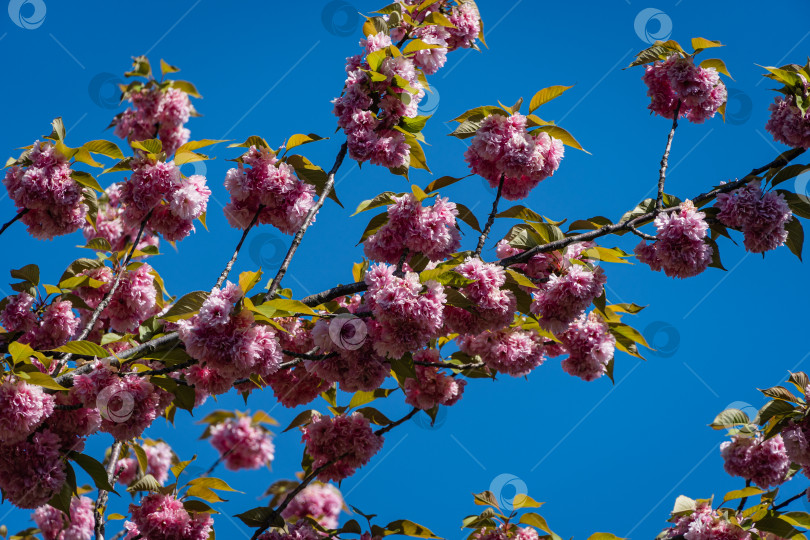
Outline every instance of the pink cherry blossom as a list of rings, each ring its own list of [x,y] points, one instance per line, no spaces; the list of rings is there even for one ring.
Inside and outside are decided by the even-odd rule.
[[[554,274],[545,285],[534,293],[530,311],[540,317],[538,322],[542,328],[557,333],[565,331],[572,322],[584,313],[588,306],[602,294],[606,280],[603,270],[598,267],[592,270],[582,265],[571,265],[563,275]]]
[[[151,493],[142,499],[140,505],[130,504],[129,508],[135,528],[144,540],[206,540],[212,528],[213,520],[209,513],[199,512],[192,514],[185,510],[182,502],[171,495],[165,495],[158,493]],[[132,528],[127,528],[132,532]]]
[[[418,364],[414,366],[416,378],[406,378],[403,384],[403,390],[406,396],[405,403],[423,410],[428,410],[438,405],[450,406],[456,403],[462,396],[466,382],[447,375],[437,368]],[[439,353],[436,349],[428,349],[414,354],[414,360],[421,362],[442,362]]]
[[[788,456],[782,437],[778,434],[764,441],[761,435],[754,437],[736,436],[729,442],[722,443],[720,447],[726,472],[733,476],[740,476],[765,489],[782,484],[790,467],[791,460]]]
[[[771,115],[765,127],[773,136],[775,140],[794,148],[810,148],[810,110],[803,113],[796,104],[796,98],[792,95],[777,96],[769,108]]]
[[[343,505],[343,499],[339,490],[333,484],[312,483],[295,496],[282,513],[282,517],[289,521],[295,522],[299,519],[309,516],[317,521],[319,525],[327,529],[335,529],[338,525],[338,518]]]
[[[251,469],[259,468],[272,462],[275,449],[269,434],[257,425],[252,425],[250,417],[242,417],[238,419],[227,419],[220,423],[212,425],[210,429],[210,442],[218,451],[225,464],[226,468],[230,470]]]
[[[94,536],[94,530],[95,520],[93,514],[93,502],[91,498],[83,497],[73,497],[70,502],[70,517],[66,516],[63,512],[49,505],[40,506],[33,514],[33,519],[42,532],[43,540],[91,540]],[[64,529],[64,521],[67,521],[67,527]]]
[[[721,210],[716,217],[724,224],[729,227],[740,229],[744,235],[744,245],[747,251],[761,253],[774,249],[784,244],[788,234],[784,226],[792,219],[792,213],[783,195],[774,191],[762,193],[758,179],[731,192],[718,194],[715,206]]]
[[[4,380],[0,385],[0,441],[6,445],[14,444],[24,440],[47,418],[54,412],[54,397],[44,392],[42,387],[28,384],[21,380],[14,381],[12,377]]]
[[[306,451],[313,459],[313,471],[336,459],[335,462],[325,467],[318,475],[318,479],[325,482],[330,480],[339,481],[354,474],[356,469],[365,465],[382,446],[384,438],[373,432],[368,419],[358,412],[347,415],[340,415],[333,417],[314,416],[310,424],[302,428]]]
[[[691,57],[686,58],[674,53],[665,61],[659,61],[645,66],[645,73],[642,78],[648,88],[647,95],[651,98],[650,111],[672,120],[680,100],[679,117],[685,117],[693,123],[703,123],[707,118],[712,118],[720,107],[727,101],[727,91],[715,68],[704,68],[695,65]]]
[[[480,356],[481,360],[490,368],[502,373],[517,377],[526,375],[544,362],[543,340],[536,332],[523,330],[519,328],[507,328],[496,331],[487,331],[477,335],[461,336],[457,339],[460,350],[472,356]]]
[[[607,365],[613,357],[615,345],[615,337],[608,332],[608,326],[592,311],[587,317],[583,316],[578,319],[563,333],[558,336],[562,345],[569,356],[561,364],[563,370],[586,381],[592,381],[607,373]]]

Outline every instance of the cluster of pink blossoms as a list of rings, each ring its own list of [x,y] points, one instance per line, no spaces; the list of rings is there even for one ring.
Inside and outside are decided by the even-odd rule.
[[[146,378],[133,374],[119,375],[100,362],[96,362],[90,374],[74,376],[74,385],[70,392],[87,408],[98,408],[101,415],[101,431],[109,433],[117,440],[122,441],[140,436],[149,425],[163,412],[173,399],[173,395],[154,385]]]
[[[782,484],[789,469],[791,461],[787,454],[784,443],[780,434],[764,441],[759,434],[755,437],[734,436],[731,441],[724,442],[720,447],[726,472],[732,476],[739,476],[765,489]]]
[[[774,191],[762,193],[759,180],[755,180],[746,185],[728,193],[722,193],[718,195],[714,206],[720,209],[717,217],[724,225],[741,230],[744,235],[744,245],[747,251],[758,253],[763,253],[783,245],[787,238],[786,223],[792,219],[792,213],[783,195]]]
[[[95,227],[89,223],[85,223],[83,229],[84,238],[88,241],[98,238],[102,238],[108,241],[113,251],[121,251],[136,238],[139,228],[139,224],[133,224],[124,221],[123,216],[124,211],[121,199],[121,192],[125,183],[115,183],[106,188],[104,195],[99,198],[98,205],[99,205]],[[158,246],[159,238],[150,229],[145,228],[137,248],[142,249],[149,245]]]
[[[523,330],[519,328],[504,328],[496,331],[487,331],[477,335],[460,336],[457,341],[461,351],[473,356],[480,356],[481,360],[492,369],[516,377],[527,375],[535,368],[543,363],[545,359],[542,339],[536,332]]]
[[[20,508],[36,508],[48,502],[61,488],[66,478],[62,440],[48,428],[32,433],[27,439],[11,445],[0,445],[0,487],[5,498]]]
[[[242,417],[238,419],[227,419],[223,422],[212,425],[210,429],[210,441],[213,447],[217,449],[225,463],[226,468],[230,470],[255,469],[267,464],[273,460],[275,448],[268,433],[261,426],[253,425],[249,417]]]
[[[702,123],[707,119],[712,118],[720,107],[727,101],[727,90],[715,68],[703,68],[694,64],[693,57],[684,58],[675,53],[664,62],[658,61],[651,65],[646,65],[643,80],[648,87],[647,95],[651,98],[650,111],[672,120],[680,101],[679,117],[685,117],[693,123]]]
[[[265,532],[260,535],[257,540],[324,540],[320,532],[315,530],[306,520],[301,520],[296,523],[288,526],[288,532],[278,529],[273,529]],[[366,540],[365,535],[360,540]]]
[[[95,522],[93,514],[93,501],[87,497],[73,497],[70,502],[70,513],[69,517],[59,510],[49,505],[39,506],[32,516],[40,531],[44,540],[91,540],[94,536],[94,528]]]
[[[775,140],[794,148],[810,148],[810,110],[803,113],[796,104],[796,99],[794,95],[777,96],[774,103],[769,108],[771,115],[765,127],[773,136]]]
[[[264,379],[273,390],[276,400],[286,407],[290,408],[313,401],[320,393],[327,390],[331,384],[317,376],[314,372],[310,372],[304,364],[298,364],[294,366],[278,370]],[[310,330],[306,327],[305,322],[298,318],[285,318],[276,320],[288,331],[278,333],[279,342],[282,349],[297,353],[308,353],[315,347]],[[285,355],[282,359],[286,361],[294,359]]]
[[[666,538],[670,539],[683,538],[687,540],[750,540],[750,533],[724,519],[708,505],[700,504],[695,511],[678,519],[675,525],[667,530]]]
[[[565,273],[552,275],[547,282],[540,289],[533,293],[533,301],[530,308],[532,312],[540,317],[538,321],[541,327],[555,333],[564,332],[577,318],[581,316],[590,304],[603,293],[606,277],[603,270],[598,267],[592,270],[583,265],[575,264],[569,264]]]
[[[108,305],[101,313],[94,330],[108,327],[117,332],[134,332],[141,323],[158,312],[158,308],[156,304],[157,292],[155,288],[153,270],[150,265],[137,263],[137,268],[124,270],[117,289],[112,296]],[[112,269],[106,266],[84,270],[80,275],[86,275],[91,279],[103,284],[97,287],[89,285],[77,287],[73,292],[84,301],[91,310],[95,309],[111,289],[114,277]],[[80,310],[85,320],[90,318],[92,311]]]
[[[352,475],[356,469],[365,465],[382,447],[383,437],[374,433],[367,418],[357,411],[349,415],[339,415],[335,417],[325,417],[314,415],[311,423],[302,428],[306,451],[313,459],[313,469],[317,469],[336,459],[336,461],[322,470],[318,475],[318,479],[325,482],[330,480],[339,481]]]
[[[465,158],[472,172],[485,178],[493,188],[498,188],[503,177],[502,197],[509,200],[517,200],[527,197],[530,191],[543,180],[553,175],[559,166],[564,154],[563,143],[544,132],[527,133],[525,116],[517,113],[510,116],[495,114],[486,117],[482,123],[465,154]]]
[[[8,170],[3,180],[10,196],[20,211],[26,211],[21,220],[27,227],[28,232],[37,239],[51,239],[56,236],[72,233],[83,225],[87,209],[83,202],[83,187],[71,178],[72,171],[67,159],[58,152],[52,143],[35,141],[28,157],[30,164],[26,166],[15,165]]]
[[[204,512],[197,512],[190,514],[184,507],[182,502],[171,495],[165,495],[158,493],[151,493],[142,499],[140,505],[130,504],[129,510],[132,517],[132,522],[125,522],[125,527],[128,533],[124,540],[139,538],[143,540],[207,540],[212,528],[213,520],[209,514]]]
[[[121,216],[126,227],[137,230],[151,212],[147,227],[155,233],[160,233],[167,241],[178,241],[183,239],[196,229],[192,222],[206,212],[208,199],[211,193],[207,186],[205,177],[196,174],[184,180],[179,169],[174,162],[153,161],[146,156],[135,158],[131,163],[132,174],[120,190],[120,202],[125,205]]]
[[[162,485],[168,478],[168,473],[170,469],[174,455],[169,445],[163,442],[157,442],[153,444],[147,444],[142,446],[146,455],[147,461],[147,467],[146,471],[141,471],[142,474],[150,474]],[[128,457],[119,460],[117,464],[118,474],[117,481],[124,485],[130,485],[138,476],[138,461],[133,457]]]
[[[520,271],[532,280],[543,281],[548,279],[551,275],[557,261],[554,253],[539,253],[534,255],[525,263],[511,265],[512,268]],[[504,259],[524,252],[525,250],[511,246],[504,238],[498,242],[496,249],[496,254],[499,259]]]
[[[656,217],[654,222],[657,229],[657,240],[649,246],[644,239],[635,247],[635,254],[639,261],[649,265],[653,271],[664,271],[667,276],[682,278],[693,277],[703,272],[712,261],[712,247],[704,242],[708,229],[704,212],[699,212],[689,199],[680,204],[680,210],[676,212],[661,213]]]
[[[808,474],[806,469],[810,469],[810,423],[806,419],[799,422],[792,421],[781,431],[781,435],[787,454],[791,461],[803,467],[806,475]]]
[[[257,224],[271,224],[286,234],[291,234],[300,228],[314,203],[315,192],[313,187],[297,178],[292,167],[278,160],[271,149],[252,147],[242,156],[238,168],[229,169],[226,174],[225,185],[232,198],[223,211],[232,227],[244,229],[248,227],[261,205],[262,209],[257,220]]]
[[[152,88],[134,92],[130,95],[129,100],[132,106],[115,118],[115,135],[130,142],[159,138],[162,143],[162,149],[170,156],[181,146],[189,141],[190,131],[183,126],[188,120],[193,109],[189,99],[188,94],[176,88],[169,88],[164,91],[157,88]]]
[[[449,202],[447,198],[437,197],[432,207],[423,207],[411,193],[400,197],[394,197],[395,202],[388,207],[388,222],[364,242],[364,253],[372,260],[397,265],[406,249],[410,255],[421,253],[432,261],[442,260],[460,247],[460,235],[456,225],[456,217],[458,213],[455,203]]]
[[[62,346],[69,341],[76,332],[79,326],[79,319],[72,310],[72,303],[67,300],[55,300],[42,310],[41,314],[34,310],[34,298],[27,293],[23,292],[9,298],[9,301],[0,313],[0,321],[7,332],[20,332],[24,333],[16,340],[21,343],[30,344],[33,349],[46,350]]]
[[[228,391],[237,379],[246,378],[255,373],[264,377],[276,372],[281,361],[281,350],[272,327],[254,324],[254,318],[248,310],[235,311],[235,304],[244,296],[240,287],[228,281],[225,288],[213,290],[201,307],[197,315],[189,319],[178,321],[177,329],[189,355],[200,362],[187,369],[186,380],[195,386],[198,400],[206,394],[217,395]]]
[[[489,527],[484,527],[475,531],[470,537],[471,540],[538,540],[539,536],[536,530],[531,527],[518,527],[511,523],[510,525],[493,528]]]
[[[564,371],[569,374],[587,381],[595,380],[606,373],[608,363],[613,358],[615,347],[615,337],[609,333],[608,327],[595,312],[591,312],[587,317],[583,315],[571,324],[566,331],[558,336],[562,345],[548,347],[547,351],[550,356],[556,356],[567,353],[569,356],[560,364]]]
[[[379,354],[391,358],[399,358],[408,352],[424,347],[430,339],[437,337],[444,324],[443,305],[446,300],[446,296],[441,285],[432,280],[422,285],[419,280],[419,275],[413,272],[406,272],[404,277],[395,277],[395,267],[381,263],[371,266],[364,277],[369,289],[364,299],[375,317],[367,322],[369,334],[373,341],[374,350]]]
[[[458,290],[470,301],[469,309],[449,305],[445,307],[446,328],[451,332],[462,334],[475,334],[488,330],[497,330],[511,323],[517,300],[513,292],[500,288],[506,283],[506,274],[503,267],[490,263],[485,263],[478,258],[468,257],[465,261],[454,268],[455,272],[463,277],[473,281]]]
[[[282,513],[282,517],[289,521],[296,522],[300,519],[308,516],[316,520],[318,524],[327,529],[335,529],[338,525],[338,518],[344,503],[340,491],[332,484],[315,483],[309,485],[296,495]]]
[[[17,381],[7,378],[0,385],[0,438],[1,444],[6,445],[14,444],[24,440],[48,417],[54,412],[54,398],[43,391],[42,387],[28,384],[21,380]]]
[[[429,410],[438,405],[452,406],[462,397],[466,381],[448,376],[437,367],[426,366],[418,364],[414,366],[416,378],[406,378],[403,384],[403,390],[406,397],[405,402],[414,407],[424,410]],[[414,361],[437,363],[441,362],[440,353],[433,348],[417,352],[414,356]]]

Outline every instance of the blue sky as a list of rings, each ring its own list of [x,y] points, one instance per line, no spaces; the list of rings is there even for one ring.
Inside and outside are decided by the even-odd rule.
[[[606,377],[590,384],[566,375],[552,359],[525,379],[499,378],[498,382],[471,381],[462,399],[432,429],[412,422],[391,432],[375,460],[341,485],[350,503],[386,522],[400,518],[413,519],[447,539],[462,539],[461,518],[476,511],[469,494],[491,488],[508,500],[517,488],[546,503],[541,512],[561,536],[583,538],[598,530],[639,539],[652,537],[662,528],[677,495],[719,496],[744,484],[724,474],[718,448],[724,437],[706,426],[727,405],[759,408],[764,402],[757,390],[784,381],[788,370],[810,369],[804,305],[808,271],[785,247],[762,258],[721,240],[721,254],[729,273],[713,269],[688,281],[673,280],[639,265],[607,265],[608,299],[650,306],[630,322],[660,350],[648,353],[646,362],[617,353],[614,387]],[[576,85],[540,111],[573,133],[592,156],[569,148],[557,174],[536,188],[524,204],[554,220],[602,215],[615,219],[652,193],[670,122],[649,115],[640,68],[621,71],[650,40],[667,34],[686,45],[695,35],[722,41],[727,47],[717,50],[731,72],[728,122],[715,118],[702,125],[681,124],[673,145],[666,191],[685,199],[767,163],[787,148],[775,144],[764,129],[773,86],[757,66],[804,62],[810,49],[807,2],[716,2],[615,0],[585,3],[480,0],[489,46],[483,53],[458,51],[431,81],[438,94],[423,107],[435,117],[428,123],[426,155],[434,175],[415,170],[412,181],[423,186],[440,175],[465,175],[464,142],[447,136],[450,119],[474,106],[527,99],[546,85]],[[358,52],[359,21],[348,7],[367,13],[383,5],[372,1],[223,3],[210,0],[126,3],[87,1],[79,9],[70,3],[44,0],[44,19],[25,30],[5,15],[0,23],[0,50],[5,78],[0,94],[0,148],[8,157],[47,132],[53,117],[64,116],[68,146],[114,135],[104,129],[118,111],[111,89],[138,53],[182,67],[181,77],[193,81],[205,99],[194,101],[203,117],[190,120],[191,137],[242,140],[256,133],[277,146],[290,134],[314,132],[332,139],[305,147],[307,157],[328,170],[341,142],[329,102],[342,88],[344,58]],[[306,237],[284,282],[299,297],[351,281],[351,265],[362,257],[355,244],[372,213],[348,218],[357,203],[385,190],[408,191],[406,181],[377,168],[346,162],[336,178],[344,210],[329,202]],[[213,193],[207,227],[152,261],[173,294],[210,289],[239,238],[220,212],[228,197],[221,181],[236,152],[219,145],[209,152],[219,159],[182,171],[207,175]],[[238,490],[214,520],[219,538],[241,538],[251,532],[231,515],[263,503],[257,499],[269,483],[297,472],[302,448],[297,432],[277,436],[273,471],[219,474]],[[4,255],[0,273],[34,262],[42,268],[43,281],[53,283],[71,261],[85,254],[79,234],[46,242],[31,240],[18,223],[0,238]],[[206,469],[217,456],[207,443],[193,443],[203,428],[193,423],[214,408],[246,408],[239,397],[210,401],[193,419],[180,412],[174,428],[158,420],[147,435],[165,438],[185,460],[198,453],[199,466]],[[290,239],[267,226],[253,231],[232,275],[261,266],[271,273],[283,256]],[[443,192],[471,208],[483,222],[494,194],[475,176]],[[284,426],[297,412],[276,406],[271,391],[251,395],[247,408],[268,411]],[[29,513],[0,504],[0,521],[14,531],[26,525]],[[398,393],[381,407],[392,419],[408,412]],[[99,458],[111,437],[101,434],[88,443],[89,452]],[[605,238],[603,244],[632,250],[636,238]],[[0,197],[0,217],[4,223],[15,210],[4,192]],[[807,486],[804,477],[792,481],[788,496]],[[492,238],[504,234],[511,222],[497,222]],[[474,247],[475,236],[465,227],[464,247]],[[807,177],[797,180],[797,189],[807,194]],[[103,186],[122,178],[110,175],[99,178]],[[29,19],[35,10],[31,4],[21,7]],[[483,254],[494,260],[493,240]],[[122,510],[128,496],[111,503]]]

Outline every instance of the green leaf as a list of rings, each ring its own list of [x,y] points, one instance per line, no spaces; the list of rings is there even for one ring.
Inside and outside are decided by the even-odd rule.
[[[659,60],[663,60],[677,52],[675,49],[665,46],[659,42],[640,52],[632,63],[627,68],[654,62]]]
[[[510,268],[506,268],[507,274],[519,285],[526,287],[533,288],[537,288],[537,285],[533,282],[527,277],[521,273]]]
[[[700,67],[705,68],[714,68],[717,72],[725,75],[734,80],[730,74],[725,64],[722,60],[718,59],[705,59],[700,63]]]
[[[260,281],[262,274],[261,270],[254,272],[250,271],[242,272],[239,277],[239,286],[245,295]]]
[[[429,194],[442,188],[453,184],[465,178],[470,175],[459,178],[450,176],[444,176],[438,179],[433,181],[425,188],[425,192]]]
[[[541,126],[535,130],[545,132],[550,136],[560,140],[566,145],[580,150],[590,155],[590,152],[586,151],[570,133],[564,129],[558,126],[548,125],[550,126]]]
[[[104,140],[91,140],[82,145],[83,148],[92,153],[100,154],[115,159],[124,159],[124,154],[116,144],[110,141]]]
[[[397,389],[389,389],[379,388],[373,391],[358,391],[354,393],[349,404],[349,408],[355,408],[371,402],[378,398],[385,398]]]
[[[228,140],[201,139],[196,141],[190,141],[186,143],[181,146],[176,150],[176,154],[179,154],[183,152],[193,152],[199,149],[209,146],[225,142],[228,142]],[[230,147],[234,145],[228,146]]]
[[[58,117],[53,120],[51,124],[53,129],[51,134],[45,137],[56,141],[60,141],[64,140],[66,132],[62,118],[63,117]]]
[[[104,174],[108,173],[124,171],[131,171],[131,163],[134,158],[130,157],[127,157],[115,164],[114,166],[104,170],[99,174]]]
[[[372,199],[362,201],[352,215],[353,216],[365,211],[383,206],[386,206],[394,203],[394,197],[398,195],[393,192],[387,191],[376,196]]]
[[[715,418],[710,427],[717,430],[724,429],[738,425],[744,424],[748,424],[750,420],[746,413],[738,409],[731,408],[723,411]]]
[[[288,431],[294,428],[310,423],[315,415],[321,414],[316,410],[307,410],[303,411],[296,416],[291,422],[282,432],[283,433]]]
[[[228,145],[228,148],[233,148],[237,147],[248,148],[251,146],[268,149],[274,156],[275,153],[270,147],[266,140],[259,136],[254,135],[249,137],[242,143],[235,143]]]
[[[90,475],[98,489],[116,493],[113,487],[110,483],[104,466],[93,457],[83,454],[75,452],[71,452],[69,457]]]
[[[12,278],[19,279],[32,283],[35,286],[39,285],[40,275],[39,267],[35,264],[29,264],[19,269],[11,270],[10,274]]]
[[[527,512],[520,517],[519,523],[530,525],[540,529],[551,534],[552,531],[544,518],[540,515],[536,513],[532,512]]]
[[[188,484],[194,486],[199,486],[221,491],[240,492],[230,487],[225,481],[218,478],[208,477],[192,479]]]
[[[112,248],[109,242],[106,238],[102,237],[98,237],[92,239],[83,247],[89,249],[106,252],[111,252]]]
[[[402,117],[400,121],[400,126],[407,131],[411,133],[417,133],[421,132],[424,128],[428,119],[432,116],[417,116],[413,118],[407,117]]]
[[[158,139],[150,139],[142,141],[134,141],[130,142],[131,148],[137,149],[153,154],[159,154],[162,150],[162,142]]]
[[[285,157],[286,162],[294,168],[298,177],[305,182],[315,187],[319,196],[321,196],[325,187],[328,177],[327,173],[320,167],[317,166],[303,156],[295,154]],[[344,207],[338,198],[334,185],[328,197],[334,201],[342,208]]]
[[[454,136],[460,139],[465,139],[475,135],[483,122],[483,116],[475,116],[470,118],[463,120],[449,136]]]
[[[267,507],[257,507],[242,513],[234,515],[249,527],[260,527],[268,524],[275,514],[273,508]],[[277,515],[277,519],[281,522],[284,520]]]
[[[77,483],[74,469],[69,462],[66,462],[66,479],[59,492],[52,497],[48,503],[51,506],[62,511],[67,515],[70,515],[70,503],[74,494],[77,490],[76,485]]]
[[[73,341],[52,350],[56,352],[60,352],[104,358],[111,356],[109,351],[90,341]]]
[[[222,498],[215,492],[209,488],[203,486],[199,486],[191,485],[186,492],[188,496],[190,496],[199,498],[210,503],[226,502],[226,500]]]
[[[512,504],[513,508],[517,509],[528,508],[537,508],[541,507],[544,503],[535,501],[534,499],[527,495],[522,493],[515,494]]]
[[[697,506],[696,501],[690,498],[683,495],[681,495],[676,498],[676,501],[674,507],[671,513],[674,515],[691,512],[696,510]]]
[[[755,522],[755,525],[758,530],[772,533],[781,538],[790,538],[800,533],[794,526],[784,519],[782,517],[771,514]]]
[[[402,51],[403,54],[407,54],[422,50],[441,48],[446,47],[443,45],[433,44],[429,44],[425,42],[420,39],[416,38],[411,40]],[[375,70],[378,68],[374,68]]]
[[[739,490],[734,490],[726,493],[723,499],[722,504],[724,504],[729,501],[758,495],[766,491],[756,487],[747,487]]]
[[[185,295],[175,302],[172,306],[160,319],[173,322],[193,316],[199,310],[203,303],[207,298],[209,293],[202,291],[195,291]]]
[[[185,92],[191,96],[198,98],[202,98],[195,86],[191,83],[187,81],[179,80],[171,80],[171,86]]]
[[[132,442],[130,446],[136,455],[137,461],[141,472],[144,473],[146,472],[148,465],[148,459],[145,451],[142,446],[136,443]]]
[[[533,96],[530,102],[529,111],[533,112],[542,105],[560,96],[567,90],[574,86],[565,86],[557,85],[541,89]]]
[[[598,532],[591,535],[587,540],[624,540],[624,539],[615,535],[611,533]]]
[[[294,134],[287,140],[286,145],[286,150],[288,151],[293,148],[301,145],[322,140],[326,140],[324,138],[312,133],[307,135],[301,134]]]
[[[151,67],[147,57],[142,55],[137,57],[133,57],[133,66],[132,71],[124,73],[126,77],[130,77],[139,76],[147,78],[151,78]]]
[[[181,70],[177,67],[167,63],[162,59],[160,61],[160,66],[161,74],[164,75],[171,73],[175,73]]]
[[[397,520],[390,523],[385,528],[395,534],[400,534],[412,537],[427,538],[437,539],[441,538],[437,536],[427,528],[408,520]]]
[[[516,205],[501,212],[494,217],[499,218],[514,218],[527,221],[540,222],[544,222],[543,216],[524,206],[520,205]]]
[[[804,237],[803,227],[798,219],[794,218],[785,224],[785,229],[788,233],[786,244],[792,253],[798,257],[801,262],[802,258],[802,253]]]
[[[710,40],[700,37],[695,37],[697,38],[692,38],[691,43],[693,50],[696,52],[701,49],[720,47],[724,46],[721,42],[717,41]]]
[[[308,315],[315,315],[316,313],[309,306],[298,300],[280,298],[276,298],[263,303],[255,307],[259,308],[266,306],[281,311],[285,311],[293,313],[302,313]]]
[[[462,122],[468,119],[476,117],[480,120],[489,115],[494,114],[498,114],[504,116],[508,116],[508,113],[499,107],[495,106],[481,106],[468,110],[451,121]]]
[[[32,371],[30,372],[17,372],[15,373],[19,378],[24,380],[26,383],[35,385],[54,390],[69,390],[59,384],[48,374],[37,371]]]
[[[361,414],[367,418],[370,422],[380,426],[384,426],[393,423],[385,415],[376,409],[372,407],[365,407],[356,411]]]
[[[460,203],[455,203],[458,211],[458,218],[478,232],[481,232],[480,226],[475,216],[469,208],[464,205]]]
[[[431,172],[426,161],[426,157],[419,141],[414,137],[406,137],[406,141],[410,148],[410,158],[409,167],[426,170],[427,172]]]

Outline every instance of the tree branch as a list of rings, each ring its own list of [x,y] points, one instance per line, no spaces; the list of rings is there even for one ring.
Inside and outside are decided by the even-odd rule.
[[[105,526],[103,517],[101,513],[100,508],[106,504],[108,494],[106,490],[99,489],[99,495],[94,506],[94,515],[95,523],[94,532],[97,540],[104,540]],[[106,470],[108,480],[111,485],[115,477],[115,472],[120,454],[122,444],[120,441],[116,441],[111,448],[110,458]]]
[[[282,263],[265,296],[265,301],[272,299],[291,262],[292,258],[302,241],[304,235],[317,213],[323,205],[333,189],[335,176],[345,157],[347,152],[347,142],[344,142],[341,146],[332,169],[328,173],[327,180],[323,190],[318,199],[308,213],[302,225],[296,233],[289,249]]]
[[[9,227],[15,222],[24,216],[29,210],[27,207],[16,214],[15,217],[3,225],[0,229],[0,235],[2,235],[5,230]]]
[[[259,205],[258,209],[256,213],[249,224],[245,229],[236,247],[235,251],[213,288],[218,289],[220,288],[226,279],[233,265],[237,259],[242,246],[249,232],[256,222],[261,212],[264,208],[264,205]]]
[[[786,506],[792,502],[801,498],[806,494],[807,490],[806,489],[796,495],[777,505],[773,506],[773,509],[776,510],[780,509]]]
[[[667,143],[660,163],[660,167],[657,198],[656,203],[656,209],[659,213],[662,209],[663,205],[664,188],[666,177],[666,172],[668,165],[668,160],[675,131],[678,126],[678,117],[681,105],[681,101],[679,98],[674,113],[672,127],[668,135]]]
[[[500,180],[495,198],[493,202],[492,210],[485,225],[484,229],[479,239],[477,247],[475,251],[475,256],[479,258],[489,233],[494,222],[495,217],[498,208],[498,204],[502,194],[502,190],[505,178],[505,174],[501,174]]]

